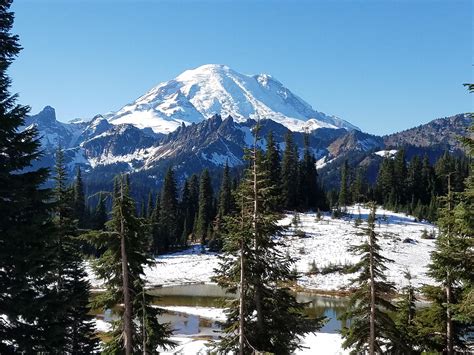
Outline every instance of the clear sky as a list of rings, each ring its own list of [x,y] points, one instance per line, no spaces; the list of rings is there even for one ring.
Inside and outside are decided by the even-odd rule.
[[[267,73],[272,75],[318,110],[347,120],[369,133],[384,134],[412,127],[436,118],[473,110],[471,98],[461,84],[473,81],[472,15],[472,1],[431,1],[427,0],[371,1],[316,1],[258,1],[106,0],[15,0],[13,8],[17,15],[13,31],[19,35],[23,50],[11,69],[14,91],[19,93],[21,103],[30,105],[34,114],[47,104],[55,107],[59,119],[64,121],[119,109],[159,83],[173,78],[186,69],[209,63],[226,64],[237,71],[248,74]]]

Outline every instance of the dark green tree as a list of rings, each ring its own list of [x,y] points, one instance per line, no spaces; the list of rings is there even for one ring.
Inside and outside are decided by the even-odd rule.
[[[297,183],[298,179],[298,157],[296,145],[295,145],[292,132],[290,130],[285,136],[285,149],[283,155],[281,173],[283,206],[287,209],[295,209],[298,204],[298,187]]]
[[[341,176],[340,189],[338,203],[339,203],[339,207],[346,208],[350,203],[350,193],[349,189],[350,183],[349,179],[350,177],[350,170],[347,159],[345,160],[343,165],[341,169]]]
[[[67,176],[65,167],[63,150],[59,148],[56,153],[55,182],[54,195],[55,199],[54,220],[55,227],[54,249],[56,269],[55,275],[56,283],[57,302],[50,311],[50,315],[56,314],[56,322],[52,322],[56,328],[54,340],[57,342],[55,348],[58,353],[73,354],[91,354],[98,351],[98,340],[95,335],[95,328],[93,322],[93,316],[90,315],[89,298],[90,285],[85,271],[80,249],[80,244],[78,238],[78,230],[73,208],[74,202],[73,191],[66,186]]]
[[[274,188],[264,166],[263,154],[258,150],[255,137],[254,147],[248,154],[250,165],[236,193],[237,212],[225,218],[224,229],[224,247],[225,253],[217,273],[216,279],[219,285],[232,292],[239,290],[239,299],[233,301],[227,313],[227,319],[223,326],[224,334],[217,345],[218,350],[224,353],[232,351],[243,354],[256,351],[283,354],[290,353],[299,347],[299,336],[308,332],[313,332],[321,326],[322,319],[308,319],[302,314],[303,306],[296,301],[295,297],[285,285],[295,280],[290,267],[295,260],[288,256],[280,247],[280,242],[272,238],[282,230],[276,223],[280,216],[272,211],[273,201],[276,197]]]
[[[178,212],[177,189],[173,170],[169,168],[165,176],[161,194],[159,221],[159,239],[154,240],[154,250],[159,251],[168,250],[178,242],[179,232],[178,219]]]
[[[415,320],[416,312],[416,303],[417,299],[416,294],[416,290],[412,284],[412,277],[410,273],[406,271],[405,278],[407,282],[405,286],[402,288],[399,300],[396,304],[397,311],[395,317],[395,322],[399,335],[400,340],[403,346],[401,347],[390,349],[393,353],[408,354],[417,354],[422,352],[414,349],[419,349],[418,340],[419,342],[417,325]]]
[[[142,220],[136,216],[136,206],[130,196],[128,178],[121,176],[116,179],[115,185],[111,220],[107,224],[107,230],[103,232],[91,232],[86,236],[98,247],[106,250],[93,264],[94,271],[99,278],[105,281],[106,291],[95,298],[93,303],[95,308],[110,309],[118,305],[123,305],[119,310],[120,318],[113,322],[113,328],[109,335],[103,350],[103,354],[116,354],[155,353],[157,346],[169,346],[173,345],[168,338],[171,332],[167,324],[162,324],[158,322],[159,309],[151,307],[151,297],[145,292],[144,267],[155,263],[149,252],[151,241],[147,236]]]
[[[76,176],[74,184],[74,209],[75,215],[78,221],[79,228],[84,228],[86,224],[86,208],[84,187],[81,170],[78,166]]]
[[[360,256],[360,261],[353,266],[352,271],[360,273],[351,282],[355,290],[350,299],[348,309],[344,317],[350,320],[350,326],[342,329],[344,339],[343,348],[351,348],[351,352],[355,354],[367,352],[372,355],[376,353],[383,353],[385,345],[398,348],[402,344],[398,339],[394,322],[387,312],[396,310],[395,306],[390,301],[390,296],[395,290],[393,284],[387,282],[385,272],[387,268],[385,264],[392,261],[381,255],[381,250],[375,230],[376,208],[374,203],[372,203],[366,231],[368,238],[362,245],[351,246],[349,250],[356,255]]]
[[[230,213],[232,209],[234,204],[231,187],[231,180],[229,168],[227,162],[224,168],[222,180],[219,194],[218,207],[218,214],[221,218],[226,215]]]
[[[299,172],[300,170],[299,189],[299,200],[300,208],[303,210],[322,208],[324,205],[321,200],[323,195],[320,191],[318,183],[318,176],[316,168],[316,160],[310,150],[309,139],[308,133],[304,135],[304,152],[302,161],[300,163]]]
[[[94,214],[94,218],[93,229],[98,230],[104,230],[108,217],[107,218],[106,201],[106,197],[104,194],[100,193],[98,203],[95,209]]]
[[[201,175],[199,189],[199,196],[198,215],[196,225],[197,236],[200,241],[202,245],[205,245],[211,236],[207,234],[213,217],[213,194],[210,175],[209,176],[209,172],[206,168]]]
[[[40,144],[36,128],[23,128],[29,108],[16,103],[17,95],[11,95],[9,91],[11,81],[8,75],[9,66],[21,50],[17,36],[10,33],[15,16],[10,10],[11,0],[1,0],[0,6],[0,186],[0,314],[9,321],[0,320],[0,354],[20,353],[57,352],[58,350],[50,346],[54,333],[50,331],[53,326],[50,322],[52,315],[45,313],[49,305],[56,302],[52,276],[54,275],[55,258],[52,247],[54,231],[51,219],[52,208],[50,191],[42,188],[48,177],[47,169],[31,169],[32,164],[40,154]]]
[[[273,136],[273,133],[270,131],[267,136],[266,142],[265,159],[264,166],[268,173],[269,178],[271,183],[280,194],[282,186],[281,173],[281,161],[280,152],[276,143]],[[281,209],[281,198],[275,201],[274,209],[276,210]]]

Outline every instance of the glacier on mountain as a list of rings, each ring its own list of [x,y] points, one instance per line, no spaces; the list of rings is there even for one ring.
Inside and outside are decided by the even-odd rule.
[[[224,65],[214,64],[207,64],[194,69],[185,71],[174,79],[158,85],[132,103],[125,106],[115,113],[107,114],[108,121],[113,124],[131,124],[139,128],[151,127],[156,133],[168,133],[173,131],[183,124],[197,123],[209,118],[215,114],[219,114],[223,117],[232,116],[236,122],[242,122],[248,119],[270,119],[283,125],[293,131],[312,131],[319,128],[345,128],[350,130],[358,128],[348,122],[334,116],[330,116],[315,110],[301,98],[294,94],[281,83],[268,74],[250,75],[241,74]]]

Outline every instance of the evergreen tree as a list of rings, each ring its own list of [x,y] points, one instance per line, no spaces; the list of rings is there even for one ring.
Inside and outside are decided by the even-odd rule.
[[[270,131],[267,136],[266,142],[265,161],[264,166],[268,173],[269,178],[272,185],[277,190],[279,195],[281,192],[281,185],[282,181],[281,170],[281,162],[280,153],[277,145],[274,139],[272,131]],[[273,208],[277,210],[281,209],[281,199],[277,199]]]
[[[169,250],[171,246],[175,246],[179,236],[178,219],[178,207],[176,183],[173,170],[169,168],[165,176],[161,196],[159,222],[159,239],[154,240],[154,250],[157,251]]]
[[[320,200],[322,195],[319,190],[318,181],[318,176],[316,168],[316,161],[313,154],[310,152],[309,139],[308,133],[304,135],[304,152],[303,159],[300,163],[299,198],[300,202],[300,206],[303,210],[314,209],[318,207],[324,207]]]
[[[57,314],[54,324],[56,328],[54,340],[56,343],[54,347],[58,353],[73,354],[91,354],[97,351],[98,341],[95,336],[95,329],[89,306],[89,293],[90,287],[79,250],[78,232],[73,209],[73,192],[66,187],[67,176],[64,161],[63,151],[60,147],[56,153],[55,182],[54,194],[56,205],[54,210],[55,214],[54,222],[56,229],[54,244],[54,249],[56,268],[56,282],[57,304],[50,310],[50,314]]]
[[[283,204],[286,209],[296,209],[298,202],[298,186],[296,182],[298,181],[298,155],[296,149],[297,149],[293,139],[293,134],[289,130],[285,136],[285,149],[283,154],[281,171],[282,189]]]
[[[407,283],[402,289],[402,292],[399,300],[396,305],[397,312],[395,318],[395,322],[401,342],[404,346],[399,349],[391,349],[392,353],[411,354],[419,353],[421,352],[414,349],[419,349],[418,340],[418,332],[417,325],[415,321],[416,311],[416,303],[417,299],[415,293],[416,291],[411,282],[412,277],[410,273],[406,271],[405,276]]]
[[[386,207],[393,208],[395,203],[394,198],[394,175],[395,177],[393,160],[389,157],[384,157],[380,166],[379,171],[377,177],[376,186],[377,202],[381,203]]]
[[[295,261],[283,252],[278,241],[272,237],[282,229],[276,223],[280,217],[271,210],[275,197],[275,190],[264,167],[263,154],[257,149],[255,137],[254,147],[249,155],[250,165],[236,195],[237,212],[225,219],[225,255],[218,270],[216,279],[221,286],[232,292],[239,290],[239,299],[234,301],[227,312],[227,319],[223,326],[224,334],[218,344],[218,350],[226,353],[232,351],[242,354],[256,351],[287,354],[299,347],[298,336],[318,329],[321,325],[321,319],[309,320],[302,314],[302,305],[298,303],[285,285],[290,281],[294,281],[291,271],[291,265]]]
[[[218,214],[221,218],[226,215],[227,215],[231,212],[233,205],[233,200],[231,188],[231,180],[230,176],[229,167],[227,163],[225,164],[220,190],[218,205]]]
[[[222,224],[224,216],[228,216],[233,209],[234,204],[231,187],[231,181],[228,164],[226,163],[224,170],[219,194],[219,198],[217,204],[217,213],[213,223],[212,234],[212,238],[209,242],[209,248],[214,251],[220,251],[222,247],[222,241],[221,237],[222,231]]]
[[[406,185],[407,169],[406,162],[405,153],[404,149],[399,149],[395,155],[394,160],[393,167],[394,165],[393,172],[394,173],[393,180],[393,188],[395,191],[395,205],[399,207],[405,205],[406,201]]]
[[[402,345],[397,339],[396,328],[394,322],[386,312],[395,310],[389,299],[390,294],[395,291],[394,286],[387,281],[384,273],[387,268],[384,264],[391,261],[380,254],[381,250],[375,230],[376,209],[375,204],[372,204],[366,231],[368,240],[360,245],[350,247],[350,251],[356,255],[360,255],[360,261],[352,267],[352,272],[359,272],[358,276],[351,281],[355,291],[350,298],[348,309],[345,315],[345,319],[350,319],[350,326],[342,329],[344,339],[343,348],[352,348],[352,353],[361,353],[366,352],[370,354],[383,353],[383,347],[389,345],[397,347]]]
[[[153,193],[150,191],[148,195],[147,205],[146,210],[147,212],[145,218],[151,218],[151,216],[153,212],[154,207],[153,202]]]
[[[349,161],[345,160],[341,170],[341,179],[339,197],[339,206],[345,208],[350,203],[349,188],[349,174],[350,174],[348,162]]]
[[[211,237],[208,233],[211,223],[213,215],[213,194],[210,176],[209,172],[206,168],[201,175],[199,189],[199,200],[197,224],[197,236],[201,242],[202,245],[205,245],[210,237]]]
[[[86,207],[85,200],[84,187],[82,177],[81,169],[78,167],[75,181],[74,186],[74,209],[75,215],[78,221],[79,228],[84,228],[86,223]]]
[[[106,208],[105,197],[101,192],[99,195],[99,200],[94,212],[94,220],[93,229],[98,230],[103,230],[105,229],[105,225],[107,221],[107,213]]]
[[[367,197],[367,187],[365,181],[364,170],[363,172],[362,168],[358,168],[355,175],[355,178],[350,188],[352,197],[352,201],[358,203],[365,202],[365,201]]]
[[[168,338],[171,332],[167,324],[160,324],[157,317],[160,313],[159,309],[151,307],[151,296],[145,293],[144,267],[155,263],[148,252],[151,241],[146,236],[141,219],[137,218],[135,204],[130,196],[128,179],[120,175],[115,184],[112,212],[112,218],[107,224],[107,230],[103,232],[91,232],[88,236],[97,248],[104,248],[105,252],[92,265],[97,276],[106,281],[106,291],[94,299],[94,306],[105,310],[123,304],[119,311],[120,318],[113,322],[113,328],[103,350],[103,354],[134,353],[154,353],[158,346],[169,346],[173,345]]]
[[[45,312],[51,304],[56,302],[56,294],[53,288],[54,256],[52,246],[54,230],[50,217],[52,208],[50,191],[42,188],[48,177],[48,169],[31,170],[31,163],[38,158],[40,145],[36,128],[22,129],[29,108],[16,103],[17,96],[9,93],[11,81],[8,75],[8,68],[21,49],[17,36],[10,33],[15,16],[10,10],[11,0],[1,0],[0,5],[0,176],[0,313],[4,317],[0,321],[0,339],[9,341],[0,341],[0,353],[5,354],[17,353],[58,352],[49,345],[55,335],[51,331],[50,315]],[[3,320],[8,318],[8,323]]]
[[[161,238],[160,237],[160,207],[161,199],[160,194],[157,194],[155,202],[154,208],[150,217],[150,226],[152,242],[152,252],[156,254],[160,251],[158,249],[160,242]]]
[[[474,271],[473,265],[474,255],[472,251],[473,242],[472,231],[465,222],[470,220],[465,218],[465,209],[462,202],[456,201],[455,195],[451,189],[450,175],[448,172],[448,186],[447,195],[441,198],[442,206],[439,210],[438,226],[441,232],[436,241],[436,247],[431,256],[431,262],[429,266],[429,274],[439,284],[435,287],[425,288],[425,295],[434,301],[425,314],[429,316],[433,314],[441,315],[435,324],[428,327],[444,335],[433,345],[435,349],[450,354],[454,354],[457,348],[464,348],[467,340],[474,328],[470,322],[466,323],[466,319],[463,314],[457,314],[456,311],[460,309],[458,305],[462,302],[463,291],[467,285],[472,284]]]

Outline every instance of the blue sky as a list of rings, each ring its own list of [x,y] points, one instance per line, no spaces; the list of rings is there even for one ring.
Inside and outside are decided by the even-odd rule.
[[[412,127],[436,118],[473,110],[471,98],[461,84],[472,81],[472,5],[470,1],[420,1],[416,0],[382,1],[221,1],[209,1],[41,0],[16,0],[12,6],[17,15],[13,31],[19,35],[23,50],[11,69],[14,91],[19,93],[21,103],[30,105],[34,114],[47,104],[56,108],[58,118],[64,121],[78,117],[91,117],[96,114],[118,109],[132,101],[158,83],[173,78],[184,70],[208,63],[220,63],[246,74],[269,73],[308,102],[317,110],[343,118],[371,133],[384,134]]]

